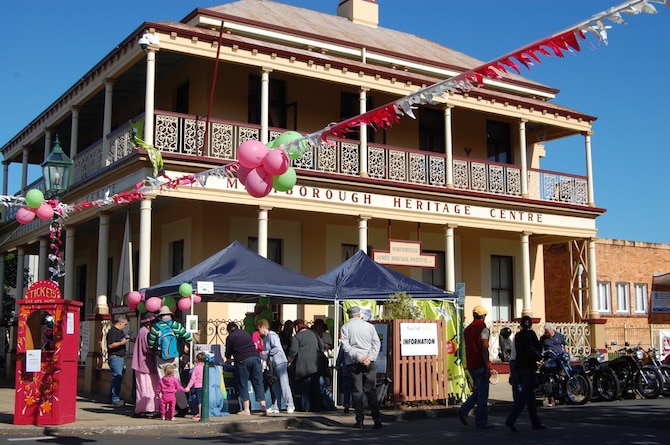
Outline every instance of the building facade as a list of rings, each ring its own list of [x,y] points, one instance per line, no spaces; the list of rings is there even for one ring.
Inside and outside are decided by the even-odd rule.
[[[489,308],[492,321],[510,321],[523,315],[545,319],[545,245],[578,241],[587,245],[582,267],[595,272],[596,218],[605,211],[594,203],[591,157],[591,129],[595,117],[553,103],[558,90],[508,73],[501,78],[463,92],[453,91],[418,107],[391,128],[377,129],[362,124],[358,131],[308,149],[292,162],[299,176],[291,192],[273,192],[261,199],[250,197],[237,177],[211,176],[206,183],[156,190],[135,201],[80,208],[65,219],[63,292],[66,297],[83,301],[88,319],[102,319],[122,301],[116,289],[126,218],[130,224],[135,289],[144,288],[178,274],[236,240],[289,268],[313,277],[332,269],[356,251],[387,250],[390,240],[414,241],[438,258],[436,269],[396,267],[401,272],[450,291],[465,283],[466,313],[477,303]],[[5,165],[21,161],[24,173],[21,193],[44,186],[43,180],[27,184],[27,164],[42,164],[57,139],[74,162],[73,181],[63,203],[91,202],[132,189],[152,175],[151,152],[135,146],[129,134],[130,123],[143,122],[143,140],[161,150],[166,176],[173,179],[235,162],[238,144],[251,138],[267,143],[288,129],[308,133],[388,103],[480,65],[481,61],[427,40],[381,27],[376,1],[356,0],[341,1],[334,16],[270,1],[242,0],[207,9],[196,9],[179,22],[144,22],[54,103],[1,148]],[[20,260],[29,254],[40,257],[39,277],[47,277],[49,224],[38,220],[19,227],[11,211],[3,213],[1,253],[16,252]],[[584,148],[581,169],[587,175],[541,170],[546,143],[568,136]],[[236,318],[252,308],[228,305],[223,308],[203,305],[197,309],[204,318],[215,311],[220,318]],[[283,308],[282,319],[336,314],[334,308]],[[599,312],[591,306],[582,318],[599,318]]]

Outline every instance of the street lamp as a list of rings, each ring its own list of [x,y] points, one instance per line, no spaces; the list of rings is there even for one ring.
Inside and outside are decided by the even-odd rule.
[[[68,191],[70,183],[73,162],[63,151],[59,141],[58,136],[56,136],[55,144],[51,152],[45,161],[41,165],[45,182],[45,188],[46,192],[57,199]]]
[[[53,148],[46,160],[42,163],[43,175],[47,197],[59,201],[61,196],[68,192],[69,188],[73,162],[63,151],[59,141],[58,136],[56,136],[56,140]],[[60,250],[62,245],[61,236],[61,220],[62,214],[54,211],[50,227],[50,246],[52,253],[48,256],[51,264],[49,268],[52,282],[61,276],[61,263],[62,263]]]

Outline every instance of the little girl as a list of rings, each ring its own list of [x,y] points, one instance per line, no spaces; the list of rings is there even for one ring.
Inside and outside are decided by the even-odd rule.
[[[176,399],[176,391],[179,390],[184,392],[188,392],[188,390],[182,386],[178,380],[174,375],[175,369],[175,365],[169,365],[164,368],[164,377],[162,377],[156,391],[161,403],[160,411],[162,420],[173,420],[175,411]]]
[[[206,357],[204,352],[199,352],[195,358],[195,364],[188,384],[186,388],[187,393],[192,387],[195,391],[195,394],[198,405],[198,413],[193,416],[192,420],[199,421],[201,417],[202,395],[203,378],[205,358]]]

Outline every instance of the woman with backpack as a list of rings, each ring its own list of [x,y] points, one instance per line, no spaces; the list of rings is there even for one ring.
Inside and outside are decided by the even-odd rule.
[[[186,330],[182,323],[173,319],[173,314],[168,306],[162,306],[157,315],[158,320],[151,329],[147,341],[149,348],[153,350],[155,355],[157,370],[161,379],[164,375],[164,368],[169,365],[175,366],[175,369],[179,369],[179,357],[181,353],[178,346],[178,340],[181,339],[185,342],[184,348],[186,353],[188,350],[188,344],[191,340],[191,335]]]

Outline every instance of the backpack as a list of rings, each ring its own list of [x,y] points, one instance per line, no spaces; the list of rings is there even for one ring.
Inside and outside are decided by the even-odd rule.
[[[159,323],[155,326],[160,330],[156,343],[156,350],[162,360],[171,360],[179,356],[178,349],[178,343],[177,338],[172,328],[173,321],[168,322],[170,323]]]

